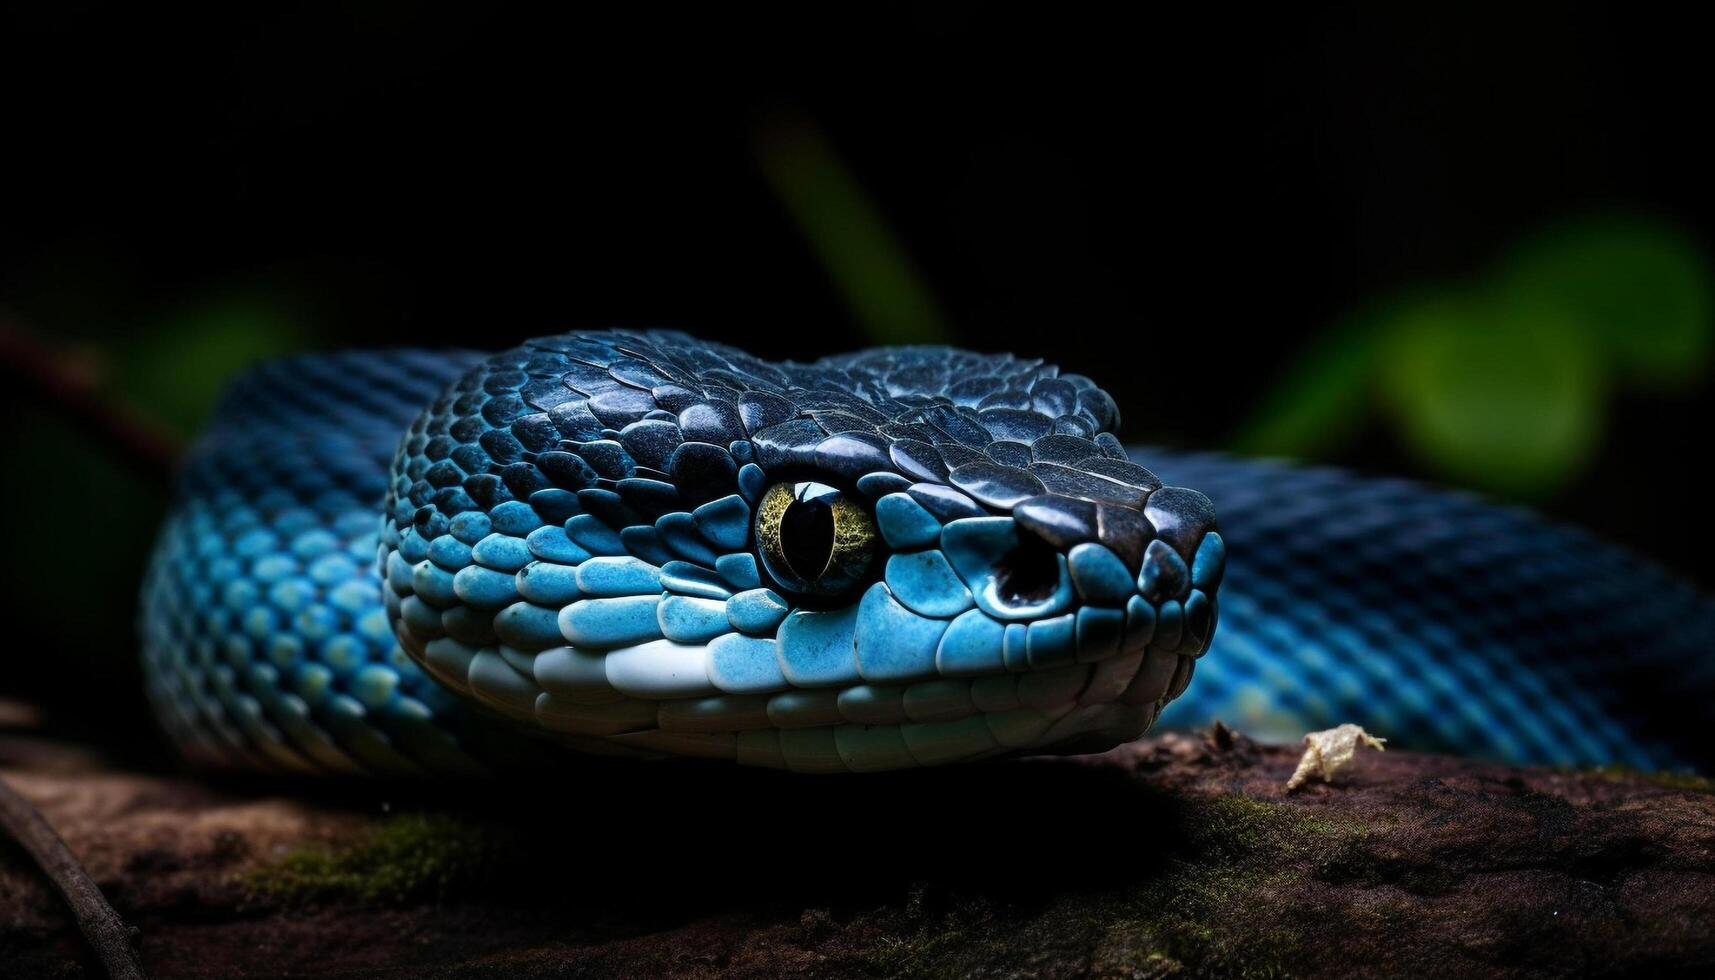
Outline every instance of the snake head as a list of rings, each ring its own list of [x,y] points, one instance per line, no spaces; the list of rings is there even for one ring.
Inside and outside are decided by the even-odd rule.
[[[1165,486],[1120,447],[1114,401],[1090,381],[1032,360],[938,348],[879,349],[807,363],[774,363],[674,333],[578,333],[532,341],[472,369],[417,419],[395,457],[381,547],[387,605],[403,648],[446,687],[536,732],[589,750],[701,756],[806,771],[880,770],[952,762],[1068,744],[1102,748],[1139,735],[1185,686],[1212,637],[1224,554],[1210,501],[1195,491]]]

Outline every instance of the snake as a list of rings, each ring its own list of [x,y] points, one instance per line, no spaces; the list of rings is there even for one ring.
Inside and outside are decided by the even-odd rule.
[[[611,330],[544,336],[500,353],[412,349],[308,354],[264,364],[233,380],[185,461],[141,591],[140,628],[145,687],[159,725],[188,762],[208,769],[409,776],[525,771],[593,756],[708,760],[810,773],[859,773],[1112,748],[1160,726],[1228,725],[1278,739],[1352,721],[1403,746],[1528,764],[1628,766],[1654,770],[1707,766],[1715,603],[1682,578],[1586,532],[1471,494],[1333,468],[1123,444],[1116,400],[1092,380],[1040,359],[936,347],[878,347],[808,362],[773,361],[673,331]],[[1645,490],[1610,485],[1613,507],[1647,507]],[[1149,368],[1115,364],[1125,383],[1148,384]]]

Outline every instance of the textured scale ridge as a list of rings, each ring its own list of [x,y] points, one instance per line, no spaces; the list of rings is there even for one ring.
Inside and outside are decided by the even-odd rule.
[[[560,751],[701,757],[808,772],[865,771],[958,762],[1017,752],[1099,749],[1139,735],[1158,719],[1199,724],[1214,716],[1290,737],[1322,722],[1357,721],[1402,743],[1532,761],[1676,764],[1688,756],[1652,724],[1641,697],[1684,676],[1711,619],[1707,600],[1588,537],[1461,496],[1330,472],[1122,447],[1114,401],[1091,381],[1037,360],[940,348],[878,348],[809,363],[773,362],[675,333],[614,331],[544,337],[497,355],[397,352],[305,358],[264,367],[236,383],[188,464],[144,591],[142,639],[151,695],[168,732],[202,763],[322,771],[436,772],[549,765]]]

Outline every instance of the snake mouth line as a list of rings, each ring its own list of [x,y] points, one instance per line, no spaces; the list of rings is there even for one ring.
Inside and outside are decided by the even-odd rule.
[[[1163,704],[1177,695],[1189,681],[1194,661],[1187,656],[1144,648],[1096,662],[1021,673],[927,680],[911,684],[859,685],[842,689],[791,690],[772,694],[727,694],[662,701],[628,698],[594,705],[545,694],[533,705],[536,722],[567,737],[598,740],[640,751],[715,758],[804,772],[870,771],[976,760],[999,754],[1044,747],[1085,735],[1100,734],[1118,742],[1146,731]],[[510,706],[490,702],[499,711]]]

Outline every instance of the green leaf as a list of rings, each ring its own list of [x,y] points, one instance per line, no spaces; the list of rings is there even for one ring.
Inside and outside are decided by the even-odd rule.
[[[140,333],[117,361],[122,369],[114,384],[122,395],[152,417],[186,435],[193,434],[206,419],[222,389],[236,374],[260,361],[304,349],[307,338],[276,301],[249,297],[209,304],[173,318],[154,329]]]
[[[1600,435],[1605,380],[1588,332],[1559,305],[1498,301],[1488,296],[1440,295],[1400,310],[1389,329],[1384,358],[1384,395],[1410,447],[1441,475],[1467,486],[1523,498],[1539,497],[1559,487],[1587,463]]]
[[[1525,242],[1503,263],[1498,280],[1501,290],[1519,305],[1560,305],[1591,332],[1599,346],[1628,377],[1659,386],[1680,386],[1700,378],[1715,340],[1715,317],[1708,255],[1676,227],[1641,217],[1610,216],[1584,219],[1555,228]]]
[[[1310,343],[1270,388],[1229,445],[1240,454],[1307,458],[1326,451],[1349,439],[1370,415],[1369,398],[1377,363],[1377,325],[1386,313],[1378,306],[1349,317]]]
[[[796,221],[872,341],[889,344],[947,344],[951,334],[930,292],[878,210],[863,191],[861,185],[817,129],[805,120],[793,120],[771,127],[756,143],[763,173]]]

